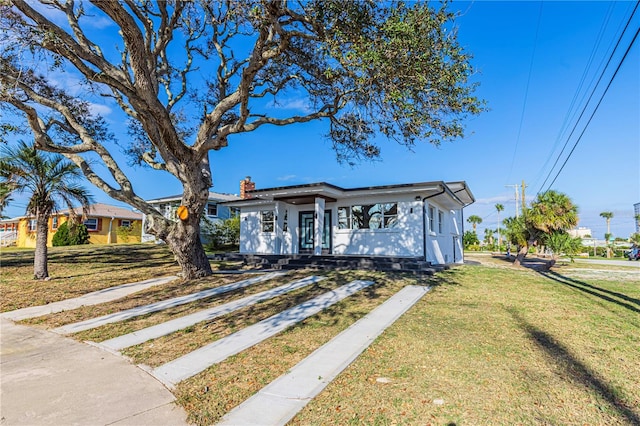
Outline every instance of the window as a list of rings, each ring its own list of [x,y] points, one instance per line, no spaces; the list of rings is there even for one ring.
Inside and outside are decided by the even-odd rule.
[[[288,210],[286,210],[284,211],[283,228],[283,232],[287,232],[288,230]]]
[[[52,217],[51,228],[52,230],[56,230],[58,227],[58,218],[59,217],[56,216]]]
[[[260,213],[261,227],[262,232],[274,232],[275,228],[274,217],[274,213],[271,209],[270,211],[261,211]]]
[[[208,203],[207,206],[207,216],[217,216],[218,214],[217,204],[212,203]]]
[[[130,228],[131,226],[131,221],[129,220],[121,220],[120,222],[120,226]]]
[[[433,206],[429,206],[428,209],[428,219],[429,231],[434,232],[435,232],[434,224],[435,216],[435,209]]]
[[[444,214],[442,211],[438,210],[438,231],[441,235],[443,233],[444,223]]]
[[[96,218],[88,218],[90,219],[86,219],[83,223],[87,228],[88,231],[97,231],[98,229],[98,219]]]
[[[37,220],[35,219],[30,219],[28,223],[28,231],[31,232],[35,232],[37,227]]]
[[[381,203],[370,205],[355,205],[347,207],[338,207],[338,229],[374,229],[393,228],[397,226],[397,203]]]

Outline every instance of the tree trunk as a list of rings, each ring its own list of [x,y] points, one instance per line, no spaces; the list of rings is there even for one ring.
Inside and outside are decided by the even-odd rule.
[[[165,240],[169,246],[182,270],[181,274],[183,279],[192,279],[204,277],[212,274],[211,266],[207,257],[200,239],[200,214],[190,212],[189,217],[184,221],[179,221],[167,236]]]
[[[47,246],[48,230],[48,215],[36,214],[36,245],[34,257],[34,279],[43,280],[49,278],[48,271],[48,250]]]
[[[523,260],[526,256],[528,254],[528,250],[531,243],[527,243],[522,246],[519,249],[514,261],[514,265],[519,266],[520,266]]]

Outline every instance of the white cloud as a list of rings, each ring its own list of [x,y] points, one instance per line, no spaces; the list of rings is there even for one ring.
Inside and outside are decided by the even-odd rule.
[[[514,196],[501,195],[499,196],[495,196],[493,197],[476,199],[475,203],[473,204],[483,205],[487,204],[506,203],[510,202],[514,200]]]
[[[90,103],[89,108],[92,114],[99,115],[105,117],[111,114],[113,110],[109,107],[105,105],[101,104]]]
[[[295,175],[287,175],[279,177],[278,176],[277,180],[282,181],[289,181],[297,178],[297,176]]]
[[[268,104],[268,107],[276,109],[285,110],[298,110],[304,113],[309,113],[313,111],[307,101],[303,99],[297,98],[291,98],[287,99],[275,100]]]

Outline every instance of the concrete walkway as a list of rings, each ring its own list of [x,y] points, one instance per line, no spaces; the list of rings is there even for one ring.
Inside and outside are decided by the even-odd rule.
[[[287,274],[284,272],[273,272],[264,275],[213,288],[190,294],[173,298],[150,304],[133,308],[126,310],[79,322],[70,324],[53,329],[52,332],[63,334],[70,334],[95,328],[108,324],[117,322],[154,312],[155,312],[178,306],[202,299],[239,289]]]
[[[120,357],[47,331],[13,324],[4,318],[0,318],[0,425],[138,425],[186,425],[186,413],[174,403],[174,396],[159,382],[147,373]]]
[[[220,425],[284,425],[296,415],[308,402],[322,391],[331,381],[360,355],[388,326],[392,324],[424,295],[429,291],[429,287],[407,286],[371,312],[314,352],[294,367],[286,374],[281,376],[223,417]]]
[[[212,308],[199,311],[193,314],[174,319],[130,333],[98,343],[96,345],[112,351],[117,351],[135,345],[143,343],[149,340],[161,337],[204,321],[209,321],[213,319],[230,313],[234,311],[287,293],[292,291],[324,280],[326,277],[311,276],[275,288],[258,293]]]
[[[362,289],[372,285],[372,281],[357,280],[323,294],[252,325],[154,369],[151,373],[166,385],[171,388],[181,381],[193,376],[211,366],[224,360],[229,357],[255,345],[297,323],[325,309]]]
[[[89,293],[79,297],[55,302],[45,305],[29,307],[2,313],[0,317],[16,321],[42,316],[63,311],[76,309],[83,306],[89,306],[112,301],[143,290],[153,286],[165,284],[179,278],[175,276],[156,278],[139,282],[129,283]]]

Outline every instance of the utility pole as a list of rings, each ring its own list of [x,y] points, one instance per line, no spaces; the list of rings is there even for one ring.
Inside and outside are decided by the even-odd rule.
[[[514,185],[505,185],[505,187],[513,187],[515,191],[515,215],[517,219],[519,217],[518,204],[518,197],[519,199],[518,192],[518,185],[516,184],[512,184]]]
[[[527,186],[525,183],[524,178],[522,181],[521,192],[521,198],[522,196],[521,204],[523,213],[524,215],[524,210],[526,209],[525,194],[525,189]]]

